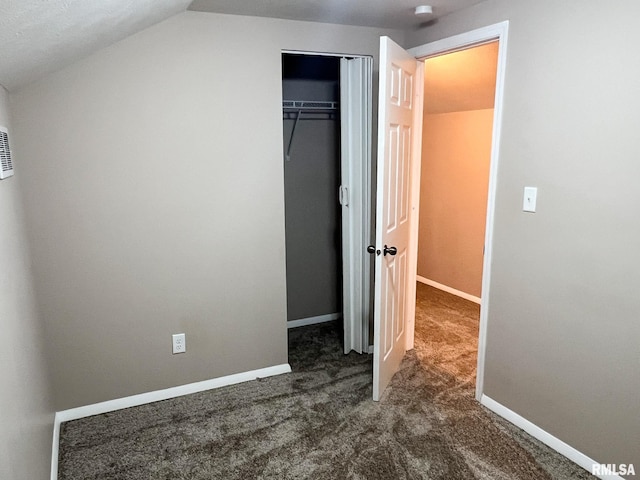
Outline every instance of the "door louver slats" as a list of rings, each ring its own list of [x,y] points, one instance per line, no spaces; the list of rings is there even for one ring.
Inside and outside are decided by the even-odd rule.
[[[0,172],[0,179],[3,179],[13,175],[13,167],[9,145],[8,138],[8,132],[6,128],[0,126],[0,161],[1,165]]]

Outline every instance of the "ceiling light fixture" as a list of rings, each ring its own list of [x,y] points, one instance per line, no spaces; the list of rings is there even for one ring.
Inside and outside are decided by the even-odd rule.
[[[433,11],[432,7],[428,5],[420,5],[422,6],[417,6],[415,9],[415,15],[418,16],[426,15],[430,15],[434,12]]]

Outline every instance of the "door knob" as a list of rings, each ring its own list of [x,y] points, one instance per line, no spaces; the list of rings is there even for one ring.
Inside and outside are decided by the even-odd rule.
[[[397,254],[397,248],[393,246],[391,247],[389,247],[386,245],[385,244],[383,252],[385,257],[388,254],[394,256]]]
[[[369,245],[367,248],[367,252],[371,254],[373,254],[380,255],[381,251],[376,249],[374,245]]]

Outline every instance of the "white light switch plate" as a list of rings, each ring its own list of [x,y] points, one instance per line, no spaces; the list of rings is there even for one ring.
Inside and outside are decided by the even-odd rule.
[[[532,213],[536,212],[537,192],[537,187],[525,187],[524,190],[523,207],[523,211]]]

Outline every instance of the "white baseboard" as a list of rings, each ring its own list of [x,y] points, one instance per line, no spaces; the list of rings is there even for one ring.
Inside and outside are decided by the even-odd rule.
[[[430,286],[465,299],[473,302],[477,304],[481,304],[481,298],[455,289],[451,287],[447,286],[421,276],[417,275],[417,281]]]
[[[51,467],[51,471],[50,480],[57,480],[58,474],[59,443],[60,427],[61,422],[58,420],[57,415],[54,418],[54,423],[52,445]]]
[[[513,411],[485,395],[482,395],[480,403],[490,410],[531,435],[557,452],[566,457],[590,473],[592,472],[592,466],[599,463],[539,427]],[[625,480],[620,475],[594,475],[602,480]]]
[[[236,384],[291,372],[291,366],[287,363],[203,381],[140,394],[56,412],[54,423],[51,469],[51,480],[57,480],[60,426],[62,422],[73,420],[151,403]]]
[[[341,313],[332,313],[334,314],[329,314],[311,317],[301,319],[293,320],[287,322],[287,328],[295,328],[305,326],[337,320],[343,317]]]

